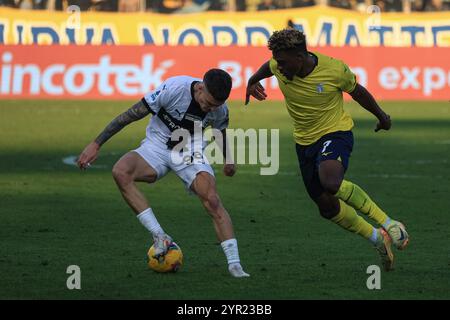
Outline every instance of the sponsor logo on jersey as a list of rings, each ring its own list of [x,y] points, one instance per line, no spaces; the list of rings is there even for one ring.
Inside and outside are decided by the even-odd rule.
[[[184,117],[185,119],[193,122],[198,121],[200,121],[200,123],[203,119],[199,116],[191,114],[186,113]]]
[[[317,91],[318,93],[322,93],[324,90],[323,83],[319,83],[317,86]]]

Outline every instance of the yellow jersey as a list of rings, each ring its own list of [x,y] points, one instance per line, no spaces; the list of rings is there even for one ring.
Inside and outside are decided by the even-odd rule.
[[[350,115],[343,108],[343,91],[352,93],[357,83],[355,75],[344,62],[315,52],[311,53],[317,57],[317,64],[311,73],[304,78],[295,75],[292,81],[289,80],[281,74],[277,67],[277,62],[272,58],[270,61],[270,69],[277,79],[281,90],[284,96],[287,109],[294,122],[294,136],[295,142],[301,145],[308,145],[314,143],[327,133],[338,131],[345,131],[350,130],[353,126],[353,121]]]

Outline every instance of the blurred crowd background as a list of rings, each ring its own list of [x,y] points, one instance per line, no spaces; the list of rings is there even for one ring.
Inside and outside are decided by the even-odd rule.
[[[5,6],[23,9],[60,10],[61,11],[72,5],[78,5],[82,11],[133,12],[142,12],[147,11],[161,13],[190,13],[208,11],[257,11],[307,7],[321,4],[340,8],[365,12],[369,6],[374,5],[378,6],[381,12],[418,12],[441,11],[450,10],[450,0],[0,0],[0,6]]]

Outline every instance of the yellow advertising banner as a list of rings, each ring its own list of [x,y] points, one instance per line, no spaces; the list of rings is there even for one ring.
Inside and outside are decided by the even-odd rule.
[[[32,44],[46,45],[53,44],[98,45],[102,44],[121,45],[149,45],[228,46],[232,45],[243,46],[265,46],[268,38],[274,30],[285,28],[290,19],[297,29],[304,30],[309,46],[333,46],[337,47],[348,46],[376,47],[380,46],[399,47],[450,47],[450,12],[422,13],[405,14],[401,13],[381,13],[376,10],[366,13],[318,6],[308,8],[255,12],[213,12],[189,14],[121,13],[28,11],[4,8],[0,8],[0,43],[9,45]]]

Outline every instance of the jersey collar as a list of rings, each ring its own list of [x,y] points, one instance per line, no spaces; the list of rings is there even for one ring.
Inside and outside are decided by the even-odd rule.
[[[314,60],[314,66],[309,73],[304,76],[303,78],[305,78],[314,72],[314,71],[318,65],[318,58],[319,60],[318,56],[311,52],[308,52],[308,53]]]
[[[195,84],[199,83],[201,81],[193,81],[191,84],[190,89],[192,101],[191,99],[191,105],[196,111],[194,112],[202,116],[203,119],[206,114],[201,108],[198,102],[196,101],[194,96],[195,90],[194,91]]]

